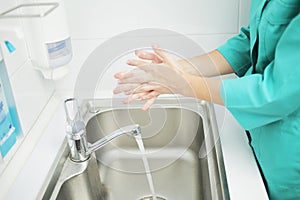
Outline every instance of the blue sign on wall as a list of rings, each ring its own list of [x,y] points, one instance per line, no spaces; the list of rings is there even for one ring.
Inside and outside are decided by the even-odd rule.
[[[10,85],[6,69],[4,64],[4,60],[0,61],[0,153],[2,158],[4,158],[17,141],[17,139],[21,134],[21,129],[19,119],[17,113],[15,104]]]

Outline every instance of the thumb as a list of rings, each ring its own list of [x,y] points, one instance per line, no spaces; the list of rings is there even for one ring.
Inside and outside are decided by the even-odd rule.
[[[152,47],[154,52],[163,59],[163,60],[167,65],[170,68],[181,74],[182,72],[183,74],[183,72],[178,65],[177,60],[169,53],[165,50],[158,47],[158,45],[153,45]]]

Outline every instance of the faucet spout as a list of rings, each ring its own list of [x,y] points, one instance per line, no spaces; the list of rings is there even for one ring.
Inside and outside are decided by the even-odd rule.
[[[125,134],[129,134],[133,136],[137,136],[141,134],[141,130],[139,125],[137,124],[133,124],[135,125],[131,125],[124,127],[123,127],[113,132],[109,135],[106,136],[94,143],[88,145],[88,154],[90,154],[93,152],[94,152],[108,143],[114,139],[120,136]]]
[[[81,162],[85,161],[89,158],[91,154],[112,140],[124,134],[129,134],[136,137],[136,136],[141,135],[141,130],[139,125],[137,124],[126,126],[119,129],[92,144],[88,144],[86,137],[86,130],[84,121],[80,114],[80,108],[76,99],[73,98],[65,100],[65,109],[67,121],[67,131],[66,129],[68,142],[70,149],[70,159],[76,162]]]

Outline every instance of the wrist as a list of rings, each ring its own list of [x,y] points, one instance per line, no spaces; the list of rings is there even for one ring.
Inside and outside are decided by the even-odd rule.
[[[207,85],[205,82],[205,78],[198,76],[192,75],[188,73],[184,72],[183,74],[182,72],[182,76],[187,84],[187,85],[182,92],[183,95],[196,98],[207,100],[206,96],[209,93]]]
[[[215,78],[209,78],[191,75],[186,73],[182,75],[188,84],[188,89],[184,90],[183,95],[200,99],[210,102],[216,103],[222,105],[223,105],[223,102],[220,93],[220,89],[221,79]]]
[[[182,71],[183,71],[189,74],[194,75],[200,75],[200,73],[194,64],[188,59],[179,59],[181,60],[177,60],[178,65]]]

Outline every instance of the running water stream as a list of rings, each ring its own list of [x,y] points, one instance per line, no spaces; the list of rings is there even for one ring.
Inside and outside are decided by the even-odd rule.
[[[138,136],[135,136],[136,141],[138,145],[140,151],[142,155],[142,158],[146,174],[150,190],[152,194],[152,198],[153,200],[157,200],[157,196],[154,189],[153,179],[151,174],[149,165],[148,160],[145,153],[145,150],[143,142],[141,135],[136,135]]]

